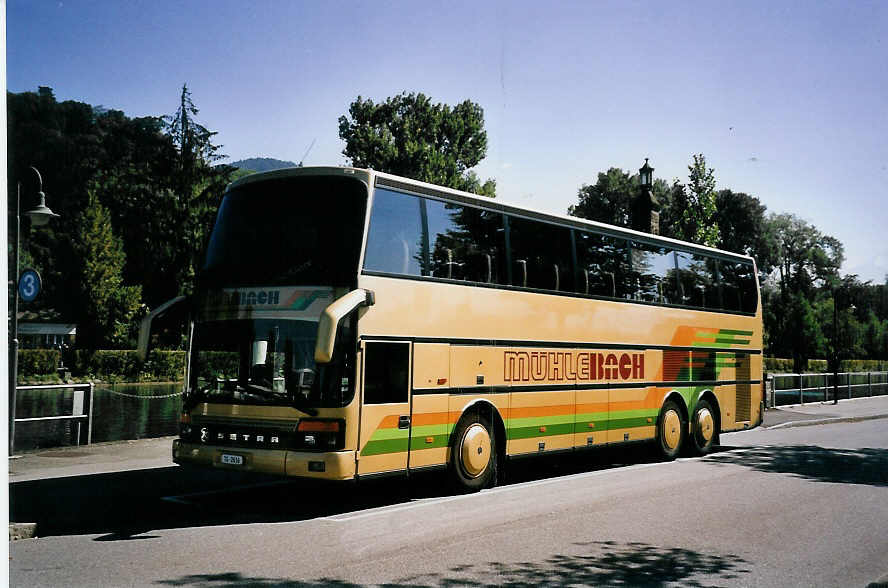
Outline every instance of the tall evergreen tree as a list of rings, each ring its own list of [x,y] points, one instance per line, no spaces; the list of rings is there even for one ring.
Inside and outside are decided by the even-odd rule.
[[[213,144],[213,138],[217,133],[209,130],[194,119],[199,112],[193,102],[186,83],[181,91],[178,109],[173,117],[165,117],[166,131],[176,149],[176,165],[173,191],[162,191],[156,194],[161,209],[166,211],[167,244],[173,267],[176,293],[185,294],[192,291],[205,239],[209,232],[224,189],[234,169],[227,165],[213,165],[224,156],[220,155],[221,145]]]
[[[74,248],[80,260],[79,277],[79,296],[84,313],[78,328],[78,344],[90,348],[127,346],[130,323],[140,304],[141,286],[126,286],[122,279],[125,257],[122,242],[113,232],[110,213],[101,203],[94,190],[88,192],[87,208],[78,216],[78,230]]]
[[[684,198],[686,202],[681,203],[682,211],[677,224],[679,238],[708,246],[717,247],[719,243],[719,230],[716,203],[714,169],[706,167],[706,160],[704,154],[694,154],[693,163],[688,166],[689,174],[689,181],[684,192]]]

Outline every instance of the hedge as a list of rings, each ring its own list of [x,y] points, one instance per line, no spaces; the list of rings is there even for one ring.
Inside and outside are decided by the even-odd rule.
[[[142,365],[135,350],[74,350],[65,354],[65,366],[75,379],[101,380],[113,382],[174,381],[182,381],[184,377],[185,359],[185,351],[173,351],[155,350],[150,353],[147,361]],[[59,350],[26,349],[19,352],[19,382],[56,377],[56,369],[59,364]]]
[[[863,372],[888,371],[888,362],[880,360],[871,360],[850,359],[840,361],[840,372]],[[764,371],[772,373],[794,373],[793,359],[766,357],[764,359]],[[826,373],[829,369],[828,361],[823,359],[809,359],[807,363],[806,373]]]
[[[19,376],[24,374],[29,375],[38,375],[55,374],[60,362],[60,351],[56,349],[20,349],[18,353],[18,372]]]

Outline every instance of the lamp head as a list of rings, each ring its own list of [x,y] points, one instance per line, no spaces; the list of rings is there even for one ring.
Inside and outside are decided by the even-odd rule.
[[[47,224],[51,218],[59,217],[59,215],[54,213],[51,209],[46,206],[45,201],[45,194],[41,191],[38,195],[40,199],[39,205],[23,214],[29,216],[34,226],[43,226]]]

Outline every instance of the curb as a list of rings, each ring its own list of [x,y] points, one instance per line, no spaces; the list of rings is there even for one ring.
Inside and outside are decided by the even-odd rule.
[[[873,415],[849,417],[836,417],[817,419],[808,419],[795,421],[791,421],[761,428],[768,430],[796,427],[809,426],[847,422],[858,422],[888,418],[888,414],[881,414],[877,415]]]
[[[9,541],[14,541],[26,539],[33,539],[36,535],[36,523],[9,523]]]

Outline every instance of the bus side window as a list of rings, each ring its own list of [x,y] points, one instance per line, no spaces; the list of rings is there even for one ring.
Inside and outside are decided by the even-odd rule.
[[[513,268],[512,282],[515,286],[552,291],[573,291],[573,248],[570,228],[517,217],[509,217],[509,224],[511,252]]]
[[[575,231],[577,264],[580,269],[578,282],[575,291],[585,294],[614,298],[631,296],[634,290],[629,283],[628,264],[626,240],[579,230]]]
[[[425,264],[420,246],[422,233],[419,201],[417,197],[377,188],[374,195],[367,249],[365,256],[365,269],[404,275],[421,275],[421,269]]]
[[[676,290],[677,282],[675,254],[672,250],[664,247],[641,243],[632,242],[631,251],[633,285],[636,289],[635,297],[639,300],[664,304],[671,304],[677,302]]]
[[[495,284],[499,282],[499,269],[497,265],[504,258],[503,251],[502,215],[463,205],[426,199],[428,243],[432,253],[431,276],[439,278],[452,279]]]
[[[719,265],[721,280],[723,303],[726,310],[746,312],[755,312],[757,304],[755,289],[755,278],[753,274],[753,265],[744,262],[720,260]]]

